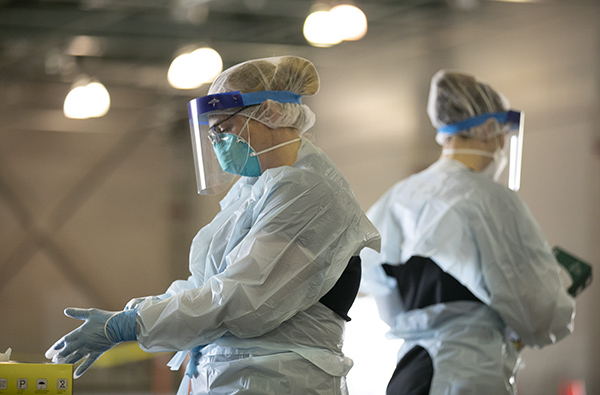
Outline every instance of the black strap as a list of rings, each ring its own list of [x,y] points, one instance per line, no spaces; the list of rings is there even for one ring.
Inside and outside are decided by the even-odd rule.
[[[434,261],[429,258],[417,256],[413,256],[405,264],[397,265],[382,264],[383,268],[388,276],[393,277],[397,280],[399,293],[408,310],[423,308],[434,304],[455,301],[471,301],[482,302],[470,292],[470,291],[451,275],[443,271]]]
[[[353,256],[344,271],[332,289],[319,300],[319,301],[348,322],[352,319],[347,314],[357,296],[360,284],[361,274],[361,260],[359,256]]]

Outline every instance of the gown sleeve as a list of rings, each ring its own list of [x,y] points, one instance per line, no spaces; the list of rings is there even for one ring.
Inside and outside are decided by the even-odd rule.
[[[343,271],[353,253],[359,249],[364,241],[358,226],[364,215],[353,199],[348,199],[344,193],[333,188],[317,174],[308,173],[289,177],[283,177],[266,185],[251,208],[252,221],[246,235],[225,257],[227,268],[197,287],[190,289],[185,288],[163,300],[148,300],[141,304],[137,314],[138,340],[142,348],[148,351],[165,351],[184,350],[212,342],[226,334],[244,338],[259,336],[274,329],[285,321],[316,303],[335,283]],[[245,226],[243,221],[233,226]]]
[[[397,289],[397,281],[385,273],[382,264],[386,263],[393,264],[401,263],[400,259],[403,236],[401,226],[392,214],[393,190],[389,190],[368,210],[367,215],[377,229],[381,232],[382,244],[381,252],[373,249],[363,249],[360,254],[362,262],[362,277],[360,287],[361,292],[372,296],[375,300],[380,318],[389,326],[393,328],[397,316],[406,311],[404,304]],[[396,248],[389,248],[390,244]]]
[[[502,211],[502,216],[491,221],[485,217],[473,222],[474,226],[473,234],[479,248],[484,278],[490,294],[490,305],[502,318],[507,325],[518,334],[523,343],[532,347],[540,347],[557,342],[572,332],[575,305],[560,277],[560,268],[539,226],[523,201],[515,193],[510,198],[504,200],[507,204]]]

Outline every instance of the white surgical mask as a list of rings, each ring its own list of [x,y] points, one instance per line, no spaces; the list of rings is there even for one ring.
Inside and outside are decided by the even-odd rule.
[[[464,154],[488,157],[492,159],[488,165],[483,169],[479,173],[497,182],[506,166],[508,161],[506,153],[502,148],[498,148],[492,153],[488,151],[475,149],[455,149],[447,148],[442,151],[442,155],[449,154]]]

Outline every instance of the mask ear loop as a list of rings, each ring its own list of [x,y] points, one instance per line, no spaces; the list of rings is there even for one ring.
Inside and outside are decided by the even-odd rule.
[[[301,137],[298,137],[282,143],[276,145],[266,149],[259,152],[254,151],[249,154],[251,157],[260,155],[261,154],[274,150],[297,141],[301,141]]]
[[[442,150],[442,155],[457,154],[463,154],[493,158],[493,153],[487,151],[475,149],[460,149],[446,148]]]
[[[243,168],[247,165],[248,161],[248,159],[253,152],[254,152],[250,144],[250,132],[249,125],[250,117],[247,117],[246,121],[238,134],[236,138],[237,143],[241,142],[245,142],[247,147],[247,151],[245,157],[245,161],[242,167]],[[248,130],[248,140],[246,143],[246,141],[241,135],[243,131],[247,126]]]
[[[246,141],[241,135],[245,127],[246,128],[249,124],[250,119],[251,118],[247,117],[246,121],[240,130],[236,137],[237,137],[237,142],[243,141],[246,142]],[[248,142],[247,140],[248,146],[250,143],[250,131],[248,127]]]

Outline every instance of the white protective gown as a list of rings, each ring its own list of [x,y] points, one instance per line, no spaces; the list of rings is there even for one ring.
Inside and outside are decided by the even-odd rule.
[[[186,280],[175,281],[164,295],[142,301],[137,310],[138,342],[145,351],[156,352],[186,350],[206,344],[198,361],[199,375],[191,380],[192,394],[235,394],[239,393],[282,394],[346,394],[345,377],[353,362],[342,354],[344,320],[318,301],[332,288],[344,270],[351,256],[356,256],[365,247],[379,248],[379,235],[360,207],[342,174],[321,150],[303,139],[295,164],[267,170],[258,178],[241,177],[221,202],[221,212],[194,237],[190,253],[190,277]]]
[[[518,353],[510,339],[516,334],[526,346],[541,347],[556,342],[571,333],[574,315],[574,301],[567,293],[559,277],[559,267],[544,236],[529,210],[518,194],[451,159],[440,159],[427,169],[398,183],[376,202],[367,214],[381,233],[382,243],[381,253],[365,250],[360,254],[363,261],[363,276],[361,291],[375,295],[382,318],[391,326],[390,335],[406,340],[398,354],[398,360],[416,344],[427,350],[435,365],[430,394],[514,394],[514,375],[518,362]],[[423,308],[404,312],[395,279],[387,276],[381,267],[383,263],[395,265],[403,264],[413,256],[427,257],[469,289],[483,304],[466,301],[436,304]]]

